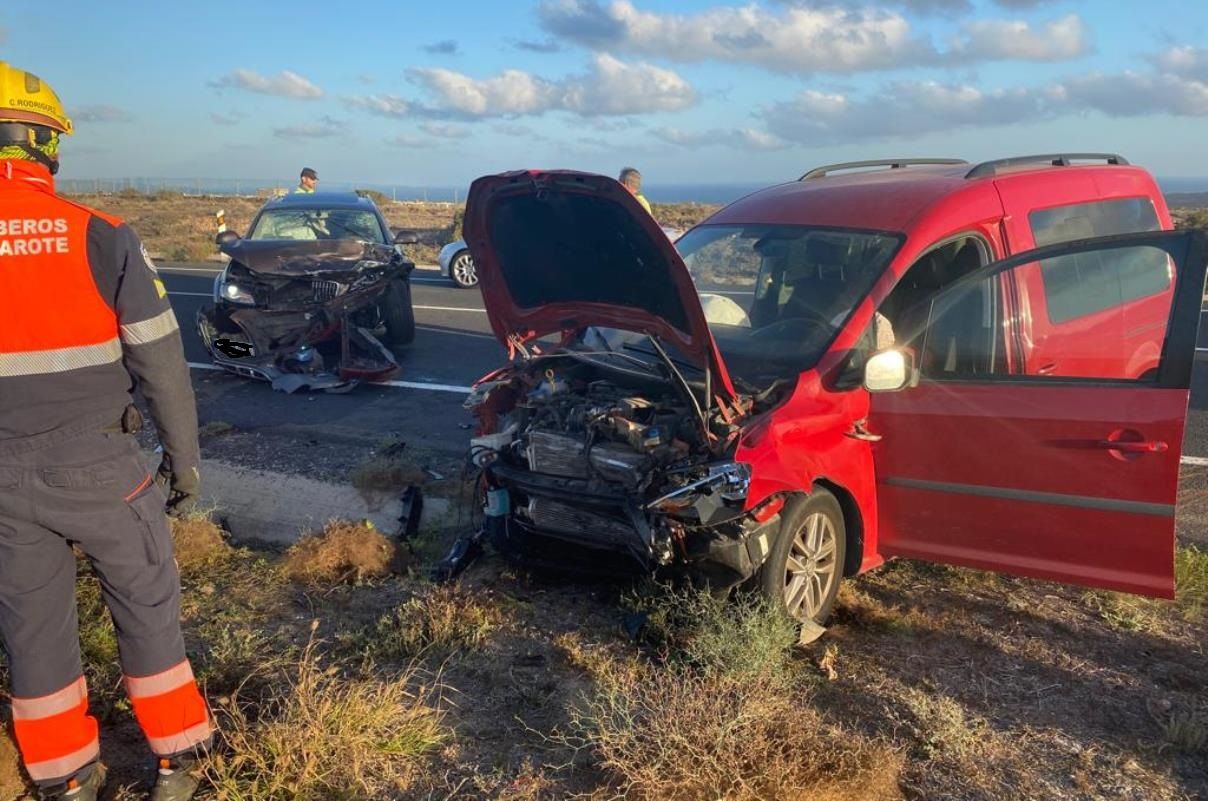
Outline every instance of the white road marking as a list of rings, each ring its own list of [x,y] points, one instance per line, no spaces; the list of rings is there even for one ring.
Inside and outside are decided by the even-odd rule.
[[[486,309],[470,307],[451,307],[424,305],[419,305],[413,304],[412,308],[419,310],[449,311],[458,312],[486,313]]]
[[[468,386],[452,385],[435,383],[400,381],[387,381],[383,382],[366,382],[367,385],[376,386],[386,386],[396,388],[403,388],[443,392],[451,392],[463,394],[468,394],[472,388]],[[194,369],[227,372],[221,367],[211,364],[188,362],[188,366]]]
[[[376,385],[432,391],[452,392],[464,394],[468,394],[472,388],[468,386],[451,385],[431,383],[400,381],[389,381],[385,382],[372,382]]]
[[[1181,464],[1193,466],[1208,466],[1208,458],[1203,457],[1187,456],[1185,455],[1181,457]]]
[[[496,340],[494,336],[481,333],[437,328],[429,326],[417,325],[417,330],[422,330],[440,334],[445,334],[463,336],[490,340],[494,342]]]

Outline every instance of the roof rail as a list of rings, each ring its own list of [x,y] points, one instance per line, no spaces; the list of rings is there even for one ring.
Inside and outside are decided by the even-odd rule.
[[[886,167],[894,169],[917,165],[950,165],[967,164],[967,160],[947,158],[906,158],[902,159],[860,161],[833,164],[811,169],[798,180],[806,180],[823,177],[833,172],[862,168],[879,167]]]
[[[966,180],[996,174],[999,168],[1029,165],[1035,165],[1046,163],[1050,166],[1071,166],[1072,161],[1104,161],[1110,165],[1128,165],[1129,161],[1118,154],[1102,153],[1055,153],[998,159],[979,163],[966,174]]]

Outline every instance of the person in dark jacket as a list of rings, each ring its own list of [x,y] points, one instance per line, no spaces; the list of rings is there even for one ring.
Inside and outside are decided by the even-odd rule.
[[[59,139],[73,129],[54,91],[36,76],[0,61],[0,638],[8,658],[13,728],[25,768],[44,799],[95,801],[105,777],[99,761],[98,722],[90,715],[78,639],[73,544],[83,552],[98,577],[116,629],[126,693],[159,768],[152,801],[187,801],[197,790],[196,755],[211,740],[211,720],[187,660],[180,626],[180,587],[165,508],[181,511],[195,501],[199,488],[199,453],[195,402],[178,326],[155,266],[133,231],[120,220],[57,196],[54,189]],[[142,426],[131,396],[137,389],[150,409],[165,453],[154,476],[147,471],[134,433]]]

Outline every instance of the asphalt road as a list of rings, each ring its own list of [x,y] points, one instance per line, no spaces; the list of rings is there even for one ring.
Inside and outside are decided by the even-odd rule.
[[[465,427],[470,418],[460,407],[464,387],[504,362],[504,351],[490,332],[479,291],[457,289],[433,271],[417,270],[413,277],[413,302],[417,323],[416,341],[399,354],[401,367],[397,386],[362,385],[348,395],[308,394],[287,395],[272,391],[269,385],[201,368],[194,371],[201,421],[222,420],[245,430],[280,430],[284,432],[365,439],[405,433],[412,441],[452,452],[464,450],[469,435]],[[211,296],[216,264],[164,265],[160,269],[181,325],[187,358],[195,365],[210,364],[193,322],[198,308]],[[1199,345],[1206,351],[1197,355],[1184,450],[1186,456],[1208,459],[1208,326],[1202,326]]]

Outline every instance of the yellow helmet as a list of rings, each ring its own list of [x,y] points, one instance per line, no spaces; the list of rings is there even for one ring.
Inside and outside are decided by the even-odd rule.
[[[60,100],[52,88],[35,75],[13,67],[0,60],[0,123],[11,122],[43,126],[70,136],[74,128],[68,117]]]

